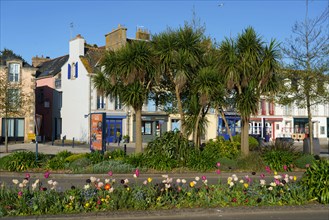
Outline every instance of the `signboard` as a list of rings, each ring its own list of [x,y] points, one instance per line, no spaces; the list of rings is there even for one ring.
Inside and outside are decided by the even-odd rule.
[[[35,133],[28,133],[28,140],[35,140],[36,138],[36,137]]]
[[[106,136],[105,127],[105,117],[106,117],[105,113],[92,113],[90,119],[91,126],[90,127],[90,150],[93,151],[105,151],[105,140]]]

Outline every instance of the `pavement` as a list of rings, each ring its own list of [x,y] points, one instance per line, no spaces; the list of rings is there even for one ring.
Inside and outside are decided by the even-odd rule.
[[[19,151],[29,151],[47,154],[56,154],[60,152],[65,150],[69,151],[73,153],[91,153],[90,148],[88,144],[80,145],[63,145],[65,146],[59,145],[53,145],[51,142],[39,143],[37,147],[36,143],[10,143],[8,146],[8,153],[6,153],[5,145],[0,143],[0,158],[11,153]],[[109,143],[106,148],[107,151],[112,151],[116,149],[122,149],[123,151],[126,146],[127,155],[135,151],[135,143],[121,143],[119,147],[116,143]],[[329,144],[323,143],[320,146],[320,157],[329,157]],[[296,142],[294,143],[294,147],[299,151],[303,151],[303,142]],[[143,143],[143,148],[147,147],[147,143]]]

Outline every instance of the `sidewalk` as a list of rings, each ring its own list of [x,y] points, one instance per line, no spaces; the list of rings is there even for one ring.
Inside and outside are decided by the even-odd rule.
[[[72,146],[64,145],[65,146],[57,145],[52,145],[50,141],[49,143],[42,144],[44,143],[38,143],[38,153],[51,154],[56,154],[60,152],[65,150],[69,151],[73,153],[90,153],[91,151],[89,145],[85,144],[86,145],[76,145]],[[2,157],[14,152],[21,151],[29,151],[36,152],[36,143],[10,143],[8,146],[8,153],[6,153],[5,145],[0,145],[0,157]],[[126,149],[128,154],[134,152],[135,150],[135,143],[121,143],[119,147],[116,143],[110,143],[107,147],[106,151],[112,151],[116,149],[120,149],[124,150],[124,145],[126,145]],[[145,147],[146,143],[142,145]]]
[[[51,154],[56,154],[60,152],[65,150],[69,151],[73,153],[91,153],[90,148],[88,144],[82,145],[77,145],[71,146],[67,145],[63,146],[59,145],[52,145],[51,142],[44,143],[38,143],[38,153]],[[36,152],[36,143],[10,143],[8,146],[8,152],[6,154],[5,145],[1,144],[0,147],[0,158],[11,153],[19,151],[29,151]],[[124,146],[126,146],[127,155],[128,154],[135,152],[135,143],[121,143],[119,147],[116,143],[110,143],[107,147],[106,151],[112,151],[116,149],[120,149],[124,150]],[[321,144],[320,153],[320,157],[329,157],[329,150],[327,146]],[[295,142],[294,146],[295,146],[297,151],[303,151],[303,142]],[[143,148],[147,147],[147,143],[143,143]]]

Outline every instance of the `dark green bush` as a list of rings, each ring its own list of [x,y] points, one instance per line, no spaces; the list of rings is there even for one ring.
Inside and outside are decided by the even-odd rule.
[[[148,144],[145,150],[144,155],[145,162],[147,167],[152,168],[159,170],[170,170],[176,167],[183,167],[186,165],[189,154],[193,147],[191,147],[188,140],[182,136],[179,131],[171,131],[165,133],[160,137],[157,138],[153,141]]]
[[[107,151],[105,154],[104,158],[108,159],[119,160],[123,160],[123,159],[125,156],[125,154],[123,150],[121,149],[116,149],[112,151]]]
[[[285,165],[287,168],[287,170],[291,170],[293,164],[296,159],[300,156],[299,152],[295,151],[295,149],[291,143],[280,142],[268,146],[262,150],[262,157],[264,161],[265,164],[271,167],[271,169],[278,171],[283,171]]]
[[[237,166],[240,170],[253,171],[259,171],[263,170],[265,166],[261,153],[260,154],[257,150],[256,152],[249,152],[251,153],[247,156],[242,156],[237,159]]]
[[[103,155],[101,151],[95,151],[93,152],[92,152],[88,154],[87,153],[87,157],[92,163],[93,164],[97,164],[105,160],[104,153]]]
[[[314,156],[309,154],[304,154],[297,158],[294,162],[295,166],[299,168],[306,168],[307,165],[312,165],[315,160]]]
[[[136,167],[144,167],[146,163],[145,162],[144,154],[140,153],[134,153],[132,154],[131,154],[126,157],[125,156],[124,162],[125,162],[132,165]]]
[[[57,170],[65,169],[65,167],[69,164],[66,162],[66,158],[72,155],[72,153],[66,150],[58,153],[52,159],[48,161],[46,165],[46,169]]]
[[[80,158],[76,160],[74,160],[71,164],[70,162],[69,168],[74,171],[77,172],[81,172],[85,169],[90,165],[92,164],[91,159],[90,161],[87,157],[84,157]]]
[[[36,154],[35,152],[27,151],[18,151],[20,152],[15,152],[7,156],[9,158],[4,160],[8,162],[7,163],[3,165],[3,168],[9,171],[24,171],[35,168],[39,168],[44,163],[45,159],[46,158],[44,154],[40,153],[38,155],[38,159],[36,162]]]
[[[249,150],[252,151],[259,149],[260,145],[256,138],[255,138],[251,136],[250,135],[248,139],[249,145]],[[241,135],[236,135],[234,136],[233,137],[233,141],[238,142],[239,144],[239,148],[241,144]]]
[[[315,160],[312,164],[306,171],[303,176],[301,182],[305,187],[307,187],[310,198],[311,199],[315,199],[319,202],[324,204],[328,204],[329,202],[329,161],[328,159],[324,159],[322,160]]]

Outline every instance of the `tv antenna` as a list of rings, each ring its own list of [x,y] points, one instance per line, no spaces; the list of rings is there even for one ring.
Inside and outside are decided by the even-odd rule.
[[[72,39],[73,32],[74,24],[72,21],[70,24],[70,39]]]

